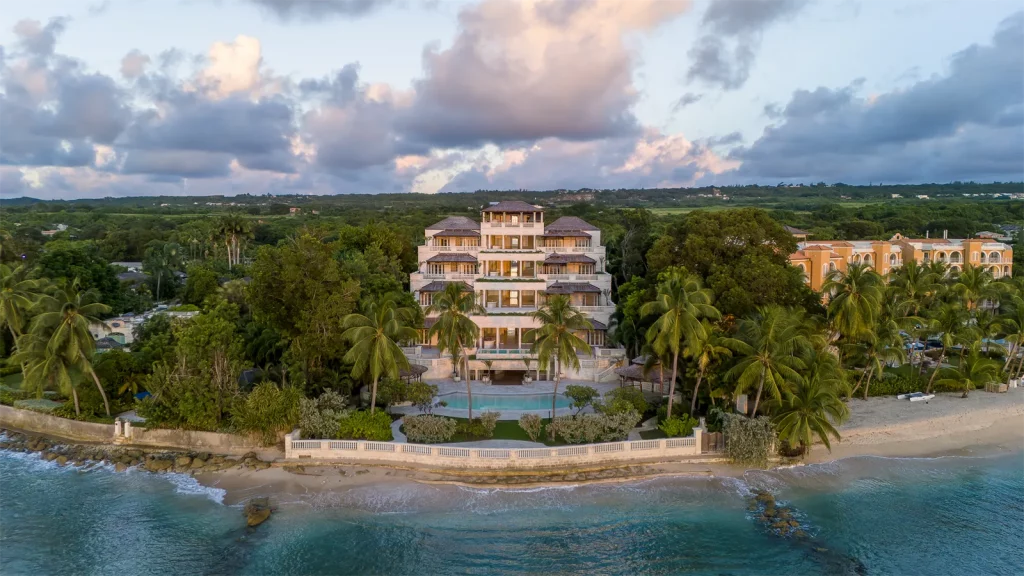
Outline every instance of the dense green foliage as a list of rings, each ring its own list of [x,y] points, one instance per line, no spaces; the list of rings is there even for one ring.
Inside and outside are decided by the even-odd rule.
[[[454,419],[430,415],[420,415],[418,416],[406,416],[403,420],[403,430],[409,442],[418,443],[436,443],[449,442],[455,435],[458,426]]]
[[[541,437],[543,430],[543,420],[539,415],[533,414],[524,414],[519,417],[518,423],[519,425],[533,442],[537,442]]]
[[[695,418],[691,417],[687,414],[683,414],[680,416],[675,416],[666,419],[659,424],[659,429],[668,437],[682,437],[689,436],[693,433],[693,429],[699,425],[699,421]]]
[[[389,441],[393,438],[391,430],[391,419],[388,414],[384,412],[357,411],[348,413],[339,420],[338,438],[347,439],[379,441]]]

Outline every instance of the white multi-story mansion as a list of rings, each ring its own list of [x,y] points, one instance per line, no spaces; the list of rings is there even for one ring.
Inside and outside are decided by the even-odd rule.
[[[580,372],[563,369],[564,376],[589,380],[612,379],[611,367],[623,355],[621,350],[605,347],[607,326],[615,307],[611,299],[611,275],[605,271],[606,257],[599,229],[577,217],[562,217],[549,224],[545,222],[543,208],[520,201],[503,201],[483,208],[480,222],[461,216],[447,218],[425,229],[426,242],[418,252],[419,271],[410,276],[410,290],[425,310],[449,282],[462,282],[476,294],[476,299],[488,314],[472,317],[481,330],[475,348],[468,351],[472,376],[477,379],[486,371],[496,372],[495,381],[519,381],[528,370],[532,378],[547,379],[547,367],[540,366],[529,350],[532,343],[529,331],[540,324],[530,316],[553,294],[569,295],[572,303],[590,319],[594,329],[579,333],[594,349],[590,356],[582,357]],[[451,359],[439,357],[433,342],[427,341],[425,329],[421,345],[407,351],[410,359],[429,368],[427,378],[443,378],[452,374]],[[428,316],[425,323],[429,329],[434,319]]]

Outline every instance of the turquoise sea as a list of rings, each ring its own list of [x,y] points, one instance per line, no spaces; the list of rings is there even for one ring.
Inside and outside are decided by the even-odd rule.
[[[0,452],[0,575],[203,574],[293,575],[318,574],[757,574],[813,575],[826,574],[1016,575],[1024,573],[1024,454],[923,459],[852,458],[828,464],[746,474],[744,478],[663,479],[624,485],[602,485],[511,491],[397,483],[330,494],[278,497],[279,511],[256,530],[245,529],[240,506],[222,505],[223,492],[200,486],[188,477],[95,469],[84,472],[39,460],[36,455]],[[806,540],[779,537],[762,527],[747,511],[747,497],[754,488],[769,489],[792,508],[811,537]]]

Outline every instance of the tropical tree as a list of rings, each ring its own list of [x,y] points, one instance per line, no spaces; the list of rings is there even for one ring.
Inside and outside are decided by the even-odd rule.
[[[468,358],[463,350],[477,341],[479,334],[479,326],[471,319],[471,315],[486,315],[486,310],[476,300],[473,291],[462,282],[451,282],[446,285],[444,290],[436,295],[431,305],[427,310],[427,315],[438,314],[437,319],[428,332],[429,338],[437,337],[439,353],[443,355],[447,350],[452,356],[453,369],[458,372],[457,357],[464,360],[467,393],[469,404],[469,418],[472,419],[472,389],[469,374]]]
[[[918,315],[922,310],[927,308],[931,299],[941,287],[940,278],[926,267],[921,265],[915,260],[909,260],[892,275],[891,286],[897,296],[905,305],[908,315]]]
[[[959,302],[950,302],[941,304],[927,326],[932,334],[937,334],[941,344],[941,350],[936,369],[930,377],[926,392],[931,393],[935,381],[949,350],[958,344],[970,343],[972,330],[968,325],[968,313]]]
[[[906,355],[903,338],[899,326],[895,319],[884,314],[858,346],[866,359],[866,363],[860,379],[857,384],[850,392],[850,397],[864,384],[863,398],[867,399],[871,382],[874,376],[881,376],[886,365],[895,361],[906,362]]]
[[[839,440],[840,434],[837,428],[849,415],[848,407],[840,398],[838,391],[841,380],[837,363],[831,365],[827,362],[816,362],[811,365],[805,378],[796,385],[792,391],[785,392],[782,398],[771,402],[774,414],[773,420],[780,439],[786,441],[791,445],[799,445],[804,453],[815,436],[831,451],[830,437]]]
[[[990,272],[980,267],[966,264],[952,285],[950,289],[960,297],[972,318],[975,316],[976,307],[980,302],[997,298],[1002,290],[1002,285],[996,282]]]
[[[33,305],[38,297],[39,282],[28,278],[28,270],[24,264],[20,264],[14,267],[0,264],[0,329],[6,327],[10,331],[17,347],[17,339],[22,335],[28,311]]]
[[[1000,378],[1000,368],[998,362],[990,359],[982,355],[979,344],[976,343],[970,346],[970,350],[961,360],[957,367],[940,368],[937,372],[942,377],[938,380],[938,384],[963,389],[962,398],[967,398],[970,390],[976,388],[981,388],[990,383],[997,382]]]
[[[578,352],[590,354],[591,349],[588,343],[574,333],[578,331],[593,329],[591,322],[579,311],[572,306],[569,297],[565,295],[552,295],[540,309],[532,313],[531,317],[540,323],[541,327],[528,331],[527,338],[532,337],[531,353],[537,354],[539,362],[542,366],[550,366],[553,361],[555,367],[554,390],[552,397],[552,414],[554,416],[563,363],[578,371],[580,367]]]
[[[81,291],[77,279],[71,282],[65,282],[50,293],[39,298],[39,307],[42,311],[33,319],[31,331],[37,335],[48,334],[47,348],[49,354],[62,356],[64,361],[91,377],[103,399],[106,415],[110,416],[109,400],[95,371],[92,362],[95,351],[95,341],[90,330],[90,325],[101,323],[99,316],[110,312],[110,307],[97,301],[99,295],[94,291]]]
[[[718,310],[711,305],[711,292],[702,287],[700,279],[695,275],[685,273],[682,269],[672,268],[662,274],[658,287],[656,299],[645,304],[641,309],[641,316],[657,314],[658,318],[648,329],[646,338],[659,357],[670,353],[672,357],[672,369],[666,417],[670,418],[674,398],[675,386],[678,373],[678,359],[683,347],[683,339],[706,339],[705,326],[699,321],[704,318],[718,320],[721,316]]]
[[[882,277],[867,265],[853,263],[844,271],[837,270],[831,273],[822,287],[822,293],[831,295],[828,305],[828,315],[843,338],[848,341],[856,341],[867,336],[874,325],[881,310],[884,283]]]
[[[250,221],[243,216],[238,214],[230,214],[221,218],[215,229],[216,236],[222,240],[226,248],[229,269],[240,262],[242,244],[245,239],[252,237],[252,227]]]
[[[691,415],[696,414],[698,393],[701,384],[710,366],[725,357],[731,357],[733,350],[742,348],[742,342],[732,338],[728,338],[720,330],[703,320],[703,329],[697,332],[686,343],[684,354],[693,359],[697,368],[697,376],[691,403]]]
[[[1000,330],[1009,345],[1003,369],[1005,371],[1009,371],[1014,360],[1024,349],[1024,297],[1015,294],[1010,297],[1008,302],[1004,303],[1003,312],[998,319]],[[1024,362],[1024,356],[1021,361]]]
[[[788,383],[799,383],[802,379],[799,371],[806,367],[798,353],[808,345],[801,323],[793,312],[776,304],[759,309],[756,314],[739,322],[738,336],[742,344],[736,348],[740,358],[736,365],[727,373],[727,377],[737,379],[736,394],[757,387],[752,416],[757,414],[763,390],[767,387],[770,397],[780,401]]]
[[[342,337],[352,345],[343,360],[353,365],[352,374],[355,378],[367,375],[372,379],[371,404],[371,414],[375,409],[375,405],[378,383],[381,377],[398,378],[400,369],[409,368],[409,363],[400,346],[401,342],[415,339],[417,332],[407,324],[414,316],[413,311],[406,308],[399,308],[393,297],[385,296],[377,301],[370,301],[365,304],[364,313],[353,313],[344,317],[341,327],[345,330]]]
[[[154,241],[146,248],[144,267],[156,280],[155,300],[159,302],[161,294],[161,286],[163,278],[169,278],[180,269],[182,262],[181,246],[176,243]]]
[[[17,346],[19,351],[11,358],[23,366],[22,390],[41,398],[45,389],[55,389],[65,396],[72,396],[76,415],[80,416],[80,407],[76,384],[80,377],[76,366],[65,355],[48,347],[49,337],[40,330],[20,335]]]

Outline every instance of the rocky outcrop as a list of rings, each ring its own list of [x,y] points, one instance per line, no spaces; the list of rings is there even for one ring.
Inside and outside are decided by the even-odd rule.
[[[250,499],[246,504],[243,512],[246,519],[247,526],[252,527],[258,526],[264,522],[270,517],[272,510],[270,505],[269,498],[264,497]]]

